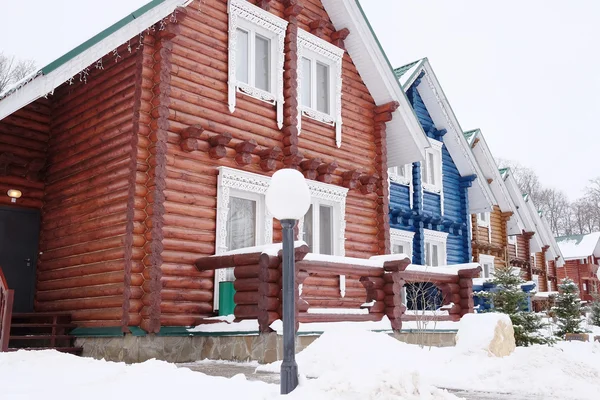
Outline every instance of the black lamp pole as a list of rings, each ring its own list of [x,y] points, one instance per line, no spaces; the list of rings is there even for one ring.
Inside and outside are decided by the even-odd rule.
[[[298,368],[295,358],[295,310],[296,306],[295,297],[295,269],[293,229],[296,224],[296,220],[292,219],[280,220],[283,230],[283,241],[282,245],[283,255],[283,308],[283,344],[284,356],[281,368],[281,394],[287,394],[293,391],[298,385]]]

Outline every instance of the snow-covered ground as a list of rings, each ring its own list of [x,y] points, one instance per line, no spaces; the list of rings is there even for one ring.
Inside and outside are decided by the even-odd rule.
[[[328,331],[297,356],[300,372],[310,377],[324,377],[332,371],[350,371],[355,377],[374,375],[376,370],[398,375],[413,376],[439,387],[462,390],[530,395],[535,398],[585,400],[597,399],[600,392],[600,343],[560,342],[552,347],[547,346],[519,347],[509,356],[501,358],[491,357],[485,351],[459,348],[422,348],[400,342],[384,334],[363,331],[341,332]],[[279,362],[257,368],[262,371],[279,371]],[[358,347],[352,343],[362,343]]]
[[[501,393],[513,393],[520,398],[582,400],[597,399],[600,392],[600,343],[560,342],[553,347],[543,346],[516,349],[512,355],[502,358],[490,357],[486,351],[467,346],[448,348],[424,348],[400,342],[388,335],[345,326],[338,330],[329,330],[297,356],[302,381],[299,388],[287,398],[319,400],[342,399],[457,399],[454,395],[438,388]],[[279,399],[279,385],[247,380],[242,374],[229,378],[210,376],[156,360],[134,365],[101,361],[62,354],[52,351],[20,351],[15,353],[0,353],[0,390],[2,399],[17,400],[27,399],[62,400],[65,396],[64,387],[68,388],[69,396],[89,400],[123,397],[138,397],[153,399],[218,395],[220,399]],[[280,363],[257,367],[262,371],[279,372]]]

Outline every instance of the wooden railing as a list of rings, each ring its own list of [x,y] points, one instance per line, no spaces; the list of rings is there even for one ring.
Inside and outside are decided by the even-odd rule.
[[[414,320],[414,315],[407,315],[402,292],[406,283],[428,282],[436,286],[442,295],[442,302],[448,314],[428,317],[433,320],[459,320],[462,315],[473,312],[472,278],[478,276],[481,269],[476,263],[446,268],[442,267],[428,268],[410,265],[410,259],[396,256],[376,257],[369,260],[323,256],[308,256],[309,246],[303,245],[295,248],[296,278],[297,323],[303,322],[380,321],[384,316],[388,316],[393,330],[401,330],[402,321]],[[260,332],[269,332],[271,323],[281,318],[281,251],[278,255],[258,252],[208,257],[197,260],[195,266],[202,271],[224,268],[234,268],[235,307],[234,314],[237,321],[253,319],[258,320]]]
[[[13,304],[14,298],[14,291],[8,288],[8,285],[0,266],[0,352],[4,352],[7,351],[10,334]]]

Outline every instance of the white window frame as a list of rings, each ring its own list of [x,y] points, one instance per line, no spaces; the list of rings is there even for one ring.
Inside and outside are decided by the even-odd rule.
[[[342,88],[342,59],[345,51],[338,47],[312,34],[301,29],[298,29],[297,49],[298,83],[298,97],[297,101],[300,114],[298,117],[298,136],[301,132],[301,124],[302,116],[304,116],[335,127],[336,131],[336,144],[338,148],[341,147],[342,139],[341,128],[342,130],[341,94]],[[329,109],[329,113],[324,113],[319,111],[314,108],[308,107],[302,105],[302,87],[303,83],[302,60],[304,57],[324,64],[329,67],[329,94],[330,98]]]
[[[393,167],[388,168],[388,178],[389,182],[393,182],[402,185],[409,186],[409,205],[411,209],[413,206],[414,187],[413,182],[413,164],[404,164],[406,165]],[[403,176],[398,172],[403,170],[404,176]],[[391,194],[391,188],[390,191]]]
[[[320,243],[320,205],[332,207],[332,248],[334,256],[339,256],[340,249],[339,242],[340,237],[334,233],[339,232],[339,224],[341,211],[338,202],[336,202],[318,199],[313,199],[311,203],[312,207],[311,212],[312,210],[313,235],[311,252],[314,253],[321,254]],[[302,230],[299,234],[302,238],[301,240],[305,240],[304,235],[304,218],[301,220]]]
[[[429,139],[431,147],[426,150],[426,157],[424,161],[421,161],[421,179],[423,190],[429,192],[438,193],[441,197],[443,190],[443,177],[442,142],[434,139]],[[431,153],[434,157],[434,164],[435,164],[433,172],[436,183],[434,184],[428,182],[429,179],[423,173],[426,168],[424,168]]]
[[[425,246],[428,244],[438,245],[438,258],[439,266],[447,265],[447,241],[448,233],[424,229],[424,242]],[[426,264],[426,258],[425,261]]]
[[[315,218],[316,210],[320,204],[333,207],[333,255],[338,256],[345,256],[345,229],[346,225],[345,216],[345,206],[348,189],[346,188],[311,180],[307,180],[312,199],[311,203],[313,207],[313,237],[313,245],[319,240],[318,223]],[[304,240],[304,217],[298,221],[298,240]]]
[[[515,245],[516,245],[517,241],[516,239],[516,235],[509,235],[508,238],[508,244]]]
[[[246,0],[228,0],[229,21],[228,56],[228,103],[230,112],[234,113],[236,106],[236,93],[239,92],[276,106],[277,112],[277,123],[280,130],[283,126],[283,101],[284,41],[288,22],[252,4]],[[270,40],[270,91],[265,91],[243,82],[238,82],[236,78],[237,28],[247,31],[256,33]],[[254,66],[254,51],[249,47],[250,65]],[[250,76],[253,68],[248,71]]]
[[[222,166],[217,168],[219,172],[217,184],[217,210],[216,233],[215,254],[224,254],[227,250],[227,226],[230,198],[246,196],[251,199],[258,199],[257,206],[257,245],[273,243],[273,217],[268,211],[264,198],[270,182],[270,177]],[[334,256],[345,256],[345,231],[346,225],[345,218],[346,198],[349,189],[312,180],[307,180],[313,203],[320,203],[333,206],[334,239]],[[218,283],[227,280],[227,269],[218,269],[215,274],[214,301],[214,309],[218,310]],[[298,222],[299,228],[299,240],[302,240],[303,224],[303,218]]]
[[[413,248],[413,244],[415,232],[400,230],[401,229],[390,228],[390,250],[391,254],[395,254],[393,251],[393,245],[400,245],[407,249],[404,254],[406,254],[412,261]]]
[[[489,228],[490,226],[490,222],[491,216],[489,212],[485,212],[481,213],[477,213],[477,225],[481,227],[485,227]],[[482,219],[482,213],[484,217]]]
[[[495,257],[490,255],[484,254],[479,254],[479,263],[482,269],[481,273],[483,278],[491,278],[494,272],[495,268]],[[485,265],[489,265],[488,273],[486,275],[485,266]]]

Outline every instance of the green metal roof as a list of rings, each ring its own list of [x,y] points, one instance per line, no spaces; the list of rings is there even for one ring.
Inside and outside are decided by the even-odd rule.
[[[393,70],[396,77],[396,78],[400,78],[402,76],[409,70],[419,62],[421,61],[420,59],[413,62],[400,67]]]
[[[165,1],[166,0],[151,0],[151,1],[117,22],[86,41],[47,65],[41,69],[42,73],[46,75],[85,51],[129,23]]]
[[[480,129],[475,129],[473,130],[465,131],[463,134],[465,138],[469,144],[473,144],[472,143],[475,137],[480,131]]]

